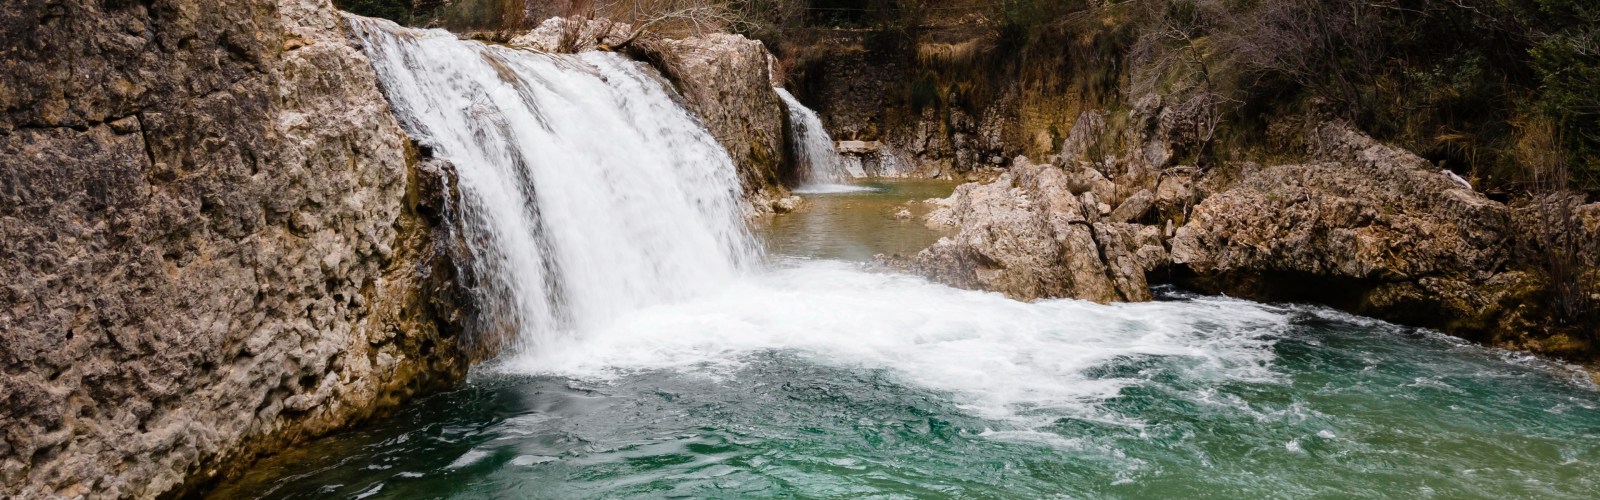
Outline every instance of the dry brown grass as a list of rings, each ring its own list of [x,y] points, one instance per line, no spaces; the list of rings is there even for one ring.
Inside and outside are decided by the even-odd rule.
[[[977,38],[957,43],[922,43],[917,46],[917,57],[919,64],[925,67],[956,68],[970,68],[978,64],[981,59],[992,56],[996,45],[992,39],[982,38]]]
[[[1585,196],[1572,190],[1570,185],[1571,167],[1564,149],[1559,147],[1563,142],[1558,126],[1547,118],[1521,119],[1515,154],[1526,169],[1533,173],[1533,227],[1521,228],[1531,248],[1525,249],[1546,274],[1550,284],[1551,307],[1558,321],[1577,328],[1590,330],[1592,342],[1600,339],[1600,307],[1600,285],[1594,277],[1600,274],[1600,234],[1584,220],[1579,211]]]

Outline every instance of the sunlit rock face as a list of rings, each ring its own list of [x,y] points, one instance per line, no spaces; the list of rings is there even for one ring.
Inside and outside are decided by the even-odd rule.
[[[222,477],[251,458],[365,418],[421,390],[459,379],[467,364],[460,352],[462,315],[444,233],[450,182],[446,164],[420,168],[380,91],[369,63],[347,40],[340,15],[324,0],[266,0],[122,2],[26,0],[8,5],[0,19],[0,194],[0,366],[6,371],[0,392],[0,492],[26,498],[47,496],[154,497]]]

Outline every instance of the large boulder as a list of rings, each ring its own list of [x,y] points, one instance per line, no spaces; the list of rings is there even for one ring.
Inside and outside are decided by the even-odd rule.
[[[892,260],[888,263],[954,286],[997,291],[1020,300],[1067,297],[1101,302],[1150,300],[1151,296],[1145,274],[1165,264],[1166,253],[1155,227],[1116,223],[1102,219],[1104,203],[1059,167],[1031,163],[1024,157],[1017,157],[1010,169],[988,184],[972,183],[961,185],[951,197],[933,202],[938,206],[926,217],[931,227],[955,232],[913,257]]]
[[[342,18],[326,0],[258,0],[129,2],[18,0],[0,14],[0,203],[0,433],[0,497],[156,497],[227,475],[257,456],[361,420],[423,390],[456,381],[465,373],[461,308],[442,228],[449,174],[419,169],[363,55],[346,42]]]
[[[1317,300],[1384,317],[1468,331],[1489,328],[1486,314],[1499,314],[1499,292],[1523,287],[1483,287],[1502,271],[1509,255],[1510,214],[1506,205],[1490,200],[1412,153],[1380,143],[1344,124],[1327,124],[1309,132],[1312,162],[1245,169],[1233,183],[1201,201],[1171,242],[1173,262],[1195,276],[1194,284],[1203,289],[1260,298]]]
[[[1241,162],[1204,170],[1186,166],[1155,167],[1143,148],[1133,148],[1121,159],[1089,161],[1091,139],[1069,140],[1054,168],[1017,159],[1013,168],[989,184],[966,183],[929,215],[930,225],[955,233],[915,256],[887,259],[888,263],[957,286],[998,291],[1019,299],[1070,297],[1104,302],[1149,300],[1148,278],[1171,279],[1193,289],[1261,300],[1317,302],[1393,321],[1431,327],[1500,346],[1581,358],[1590,354],[1595,333],[1583,330],[1600,318],[1600,228],[1600,204],[1587,203],[1581,194],[1567,193],[1527,201],[1514,210],[1475,191],[1464,180],[1403,149],[1385,145],[1341,122],[1330,122],[1305,129],[1306,161],[1272,166]],[[1080,121],[1080,129],[1094,128],[1093,117]]]

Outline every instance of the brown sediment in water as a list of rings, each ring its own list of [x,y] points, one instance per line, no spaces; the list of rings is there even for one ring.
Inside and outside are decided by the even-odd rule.
[[[958,184],[954,181],[919,179],[874,179],[858,181],[853,184],[870,190],[836,193],[803,194],[806,203],[794,212],[767,219],[759,227],[770,255],[855,261],[870,261],[875,255],[914,254],[938,240],[942,234],[925,226],[920,220],[931,208],[924,200],[948,196]],[[897,216],[902,210],[910,211],[911,217]]]

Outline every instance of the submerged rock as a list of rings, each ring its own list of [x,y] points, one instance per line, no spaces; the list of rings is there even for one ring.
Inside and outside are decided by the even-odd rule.
[[[771,202],[771,208],[775,213],[784,214],[792,212],[800,208],[804,205],[804,199],[798,196],[789,196],[776,199]]]

